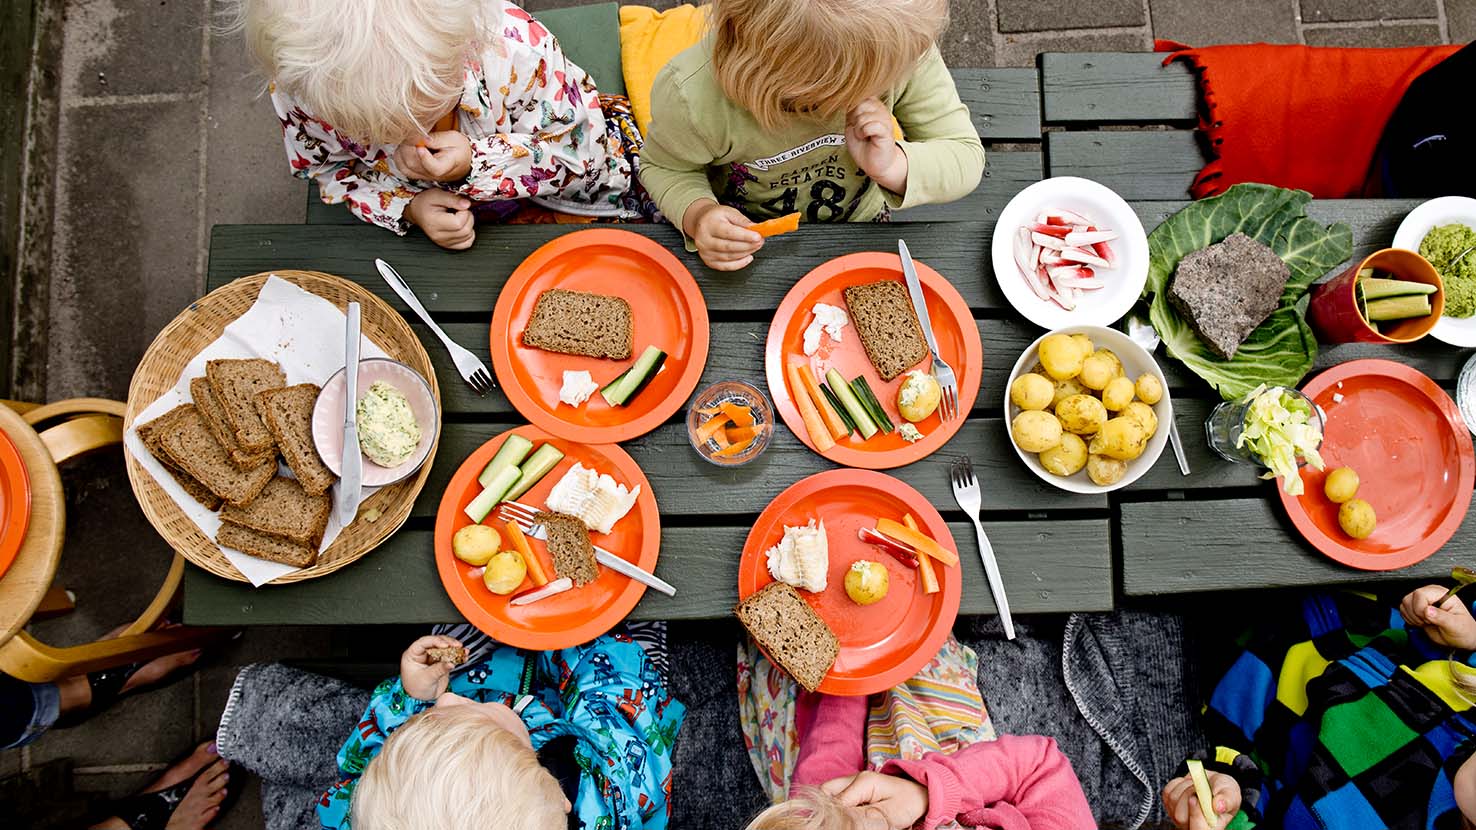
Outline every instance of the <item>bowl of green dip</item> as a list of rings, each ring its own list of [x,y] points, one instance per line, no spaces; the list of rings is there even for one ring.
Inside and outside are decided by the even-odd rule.
[[[1461,347],[1476,347],[1476,198],[1449,196],[1427,201],[1409,213],[1400,225],[1393,240],[1393,247],[1416,251],[1431,263],[1440,274],[1444,285],[1445,307],[1441,318],[1429,335],[1449,344]]]

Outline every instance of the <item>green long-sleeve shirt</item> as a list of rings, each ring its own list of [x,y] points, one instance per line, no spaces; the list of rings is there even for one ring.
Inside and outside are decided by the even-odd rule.
[[[652,117],[642,154],[641,180],[666,217],[680,228],[684,214],[693,202],[706,197],[737,208],[756,221],[799,211],[806,222],[873,221],[887,210],[961,199],[978,185],[984,169],[984,152],[967,110],[936,47],[925,54],[912,74],[882,96],[905,136],[898,142],[908,158],[908,176],[904,195],[887,192],[862,172],[846,149],[844,113],[827,122],[797,117],[777,132],[764,131],[751,114],[725,96],[713,73],[710,37],[679,54],[658,73],[652,91]]]

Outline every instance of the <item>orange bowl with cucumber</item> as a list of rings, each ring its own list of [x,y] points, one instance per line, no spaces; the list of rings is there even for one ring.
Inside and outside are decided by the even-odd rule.
[[[1333,279],[1313,288],[1308,310],[1308,318],[1320,341],[1331,343],[1360,342],[1379,343],[1408,343],[1421,339],[1433,329],[1444,311],[1445,299],[1442,278],[1429,261],[1413,251],[1390,248],[1375,252]]]

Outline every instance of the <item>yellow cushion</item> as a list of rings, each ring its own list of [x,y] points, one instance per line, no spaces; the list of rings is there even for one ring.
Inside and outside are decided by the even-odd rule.
[[[650,7],[625,4],[619,8],[621,60],[627,94],[640,130],[645,134],[651,119],[651,91],[656,74],[676,55],[698,42],[703,35],[706,19],[705,9],[690,5],[684,5],[660,12]]]

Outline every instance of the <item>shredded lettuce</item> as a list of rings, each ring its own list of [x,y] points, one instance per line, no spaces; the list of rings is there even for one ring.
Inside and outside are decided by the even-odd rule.
[[[1284,490],[1290,495],[1301,495],[1304,491],[1304,484],[1298,469],[1299,460],[1304,460],[1312,469],[1321,470],[1324,464],[1319,452],[1322,439],[1321,429],[1308,402],[1303,398],[1292,394],[1281,388],[1269,388],[1263,384],[1246,396],[1248,407],[1241,434],[1236,443],[1237,448],[1249,447],[1251,451],[1269,470],[1262,479],[1281,478]]]

